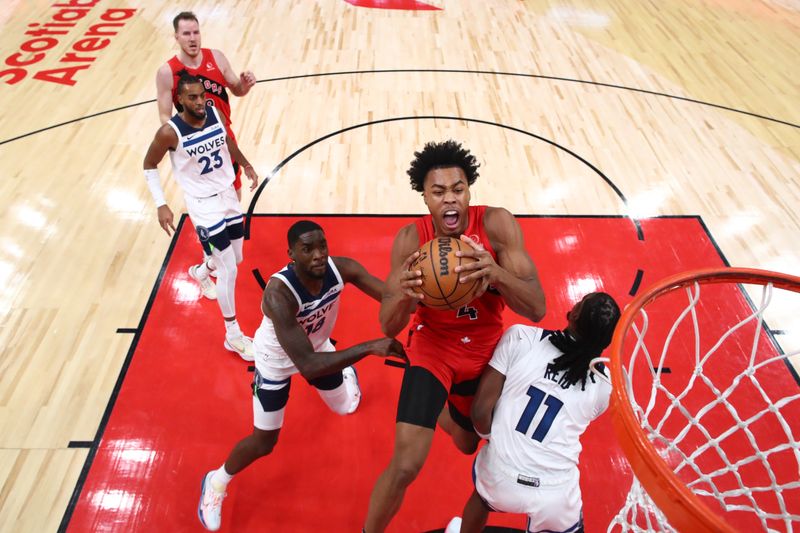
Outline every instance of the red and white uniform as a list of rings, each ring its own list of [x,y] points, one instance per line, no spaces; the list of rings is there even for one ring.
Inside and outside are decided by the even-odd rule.
[[[228,134],[236,141],[235,135],[231,127],[231,112],[228,92],[226,91],[227,83],[221,70],[217,64],[212,51],[206,48],[201,48],[201,65],[197,68],[191,68],[182,63],[178,57],[174,56],[167,62],[170,67],[173,76],[172,93],[172,100],[178,112],[182,112],[182,107],[177,102],[177,87],[178,81],[183,73],[194,76],[202,80],[206,93],[206,105],[215,107],[223,117]],[[241,168],[237,166],[237,170],[234,182],[234,188],[238,190],[241,186]]]
[[[427,368],[449,391],[454,383],[478,379],[491,357],[495,347],[503,332],[502,312],[506,304],[499,293],[490,288],[483,295],[457,310],[436,310],[420,305],[414,315],[409,333],[409,343],[407,351],[412,365]],[[469,224],[464,233],[489,251],[493,258],[498,259],[484,228],[483,219],[487,206],[470,206],[468,212]],[[420,246],[435,237],[435,233],[431,215],[426,215],[416,221]],[[450,395],[449,402],[463,414],[468,415],[472,397]]]

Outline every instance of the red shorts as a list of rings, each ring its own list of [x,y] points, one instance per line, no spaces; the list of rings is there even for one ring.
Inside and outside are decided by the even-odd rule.
[[[406,352],[409,358],[411,366],[417,366],[427,369],[448,390],[448,402],[464,416],[469,417],[471,406],[479,379],[492,356],[496,345],[503,331],[498,331],[497,339],[489,339],[479,344],[466,337],[433,333],[424,328],[417,330],[410,330]]]

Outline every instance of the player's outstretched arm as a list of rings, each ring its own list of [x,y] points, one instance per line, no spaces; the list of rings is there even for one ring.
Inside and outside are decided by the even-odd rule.
[[[466,265],[457,267],[455,271],[467,273],[461,279],[463,283],[468,283],[479,277],[484,277],[485,283],[493,286],[501,293],[509,307],[517,313],[535,322],[543,318],[546,311],[545,298],[536,267],[525,247],[524,239],[521,227],[510,212],[502,208],[488,208],[484,220],[484,226],[497,256],[496,263],[488,251],[483,250],[467,237],[462,236],[462,240],[470,244],[472,251],[460,252],[456,254],[474,257],[478,261]]]
[[[380,303],[385,286],[383,281],[369,273],[363,265],[353,259],[346,257],[334,257],[332,258],[344,281],[353,284],[363,292]]]
[[[173,75],[169,65],[165,63],[158,69],[156,78],[157,102],[160,123],[164,124],[171,118],[173,105],[172,96]]]
[[[157,167],[168,150],[177,146],[177,134],[169,125],[165,124],[158,129],[144,158],[143,167],[144,175],[157,209],[157,215],[159,224],[169,236],[171,229],[174,233],[174,216],[166,201],[161,184],[160,176]]]
[[[471,409],[471,418],[476,431],[482,438],[488,438],[491,431],[492,418],[494,408],[501,394],[505,380],[505,375],[488,365],[482,375]]]
[[[212,53],[233,95],[240,97],[246,95],[255,84],[256,80],[255,75],[250,71],[243,71],[240,75],[236,75],[225,55],[219,50],[214,49]]]
[[[412,287],[421,285],[421,270],[409,271],[410,265],[417,256],[418,240],[418,235],[414,224],[410,224],[401,229],[394,241],[391,258],[391,265],[392,269],[386,281],[382,297],[379,317],[383,333],[389,337],[394,337],[408,324],[410,317],[423,297],[414,291]]]
[[[273,321],[279,343],[305,379],[310,380],[333,373],[353,364],[370,354],[385,357],[394,357],[407,360],[401,344],[394,339],[388,338],[376,339],[364,342],[343,350],[332,352],[315,352],[306,332],[295,318],[299,307],[296,300],[287,287],[281,281],[271,280],[266,287],[262,301],[262,309]]]

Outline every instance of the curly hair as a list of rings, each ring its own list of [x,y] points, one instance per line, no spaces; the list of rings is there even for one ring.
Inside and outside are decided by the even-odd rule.
[[[565,371],[563,379],[571,386],[579,382],[584,390],[591,360],[599,356],[610,343],[620,315],[620,308],[611,296],[603,292],[598,292],[590,295],[584,301],[575,325],[577,338],[573,337],[569,331],[556,332],[549,337],[550,342],[561,351],[562,355],[556,358],[552,364],[552,370],[556,372]],[[594,382],[594,375],[590,377]]]
[[[407,173],[410,178],[411,187],[414,191],[423,192],[424,188],[424,180],[428,172],[433,169],[442,168],[459,167],[464,171],[469,185],[473,184],[479,175],[477,171],[479,166],[474,155],[467,149],[463,148],[461,144],[453,140],[449,140],[441,142],[427,142],[422,151],[414,152],[414,158]]]

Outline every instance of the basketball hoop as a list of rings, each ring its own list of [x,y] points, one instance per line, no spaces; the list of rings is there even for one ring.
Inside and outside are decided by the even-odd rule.
[[[794,316],[800,308],[800,277],[755,269],[719,268],[684,272],[660,281],[633,300],[623,312],[610,346],[611,412],[616,434],[635,475],[625,503],[607,530],[721,532],[782,529],[790,532],[800,521],[800,384],[789,360],[800,352],[784,353],[765,324],[764,315],[771,302],[794,296]],[[749,291],[754,289],[761,295],[751,300]]]

